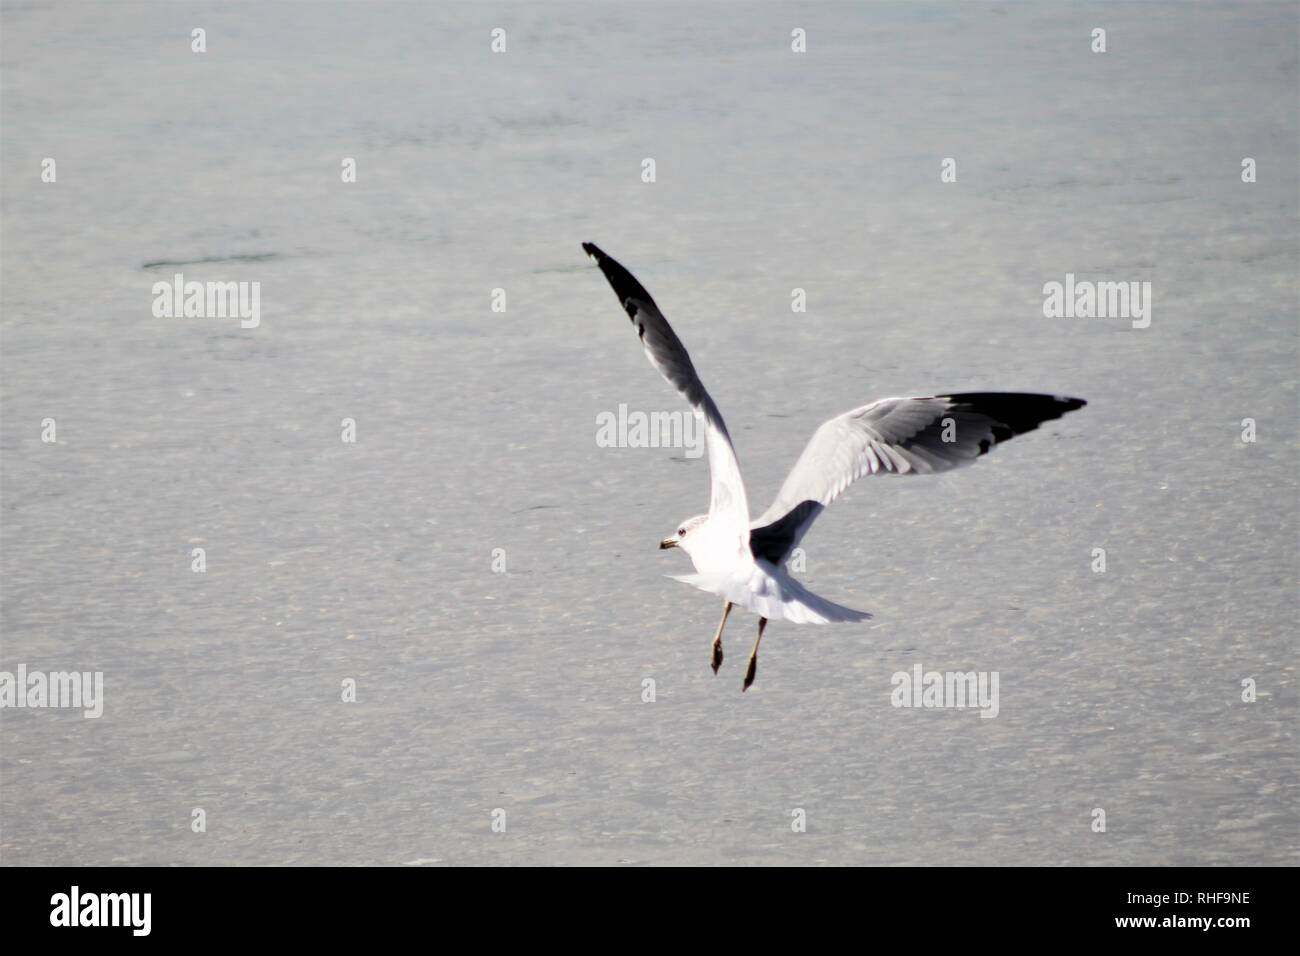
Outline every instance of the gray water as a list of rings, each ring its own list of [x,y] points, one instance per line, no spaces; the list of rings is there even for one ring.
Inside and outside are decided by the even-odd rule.
[[[1272,864],[1297,862],[1297,5],[401,4],[3,4],[2,17],[0,669],[103,671],[104,716],[59,709],[0,710],[0,862],[8,864]],[[594,240],[632,269],[675,324],[730,425],[757,513],[813,429],[828,416],[879,397],[958,390],[1031,390],[1085,396],[1089,406],[947,476],[861,480],[808,536],[806,580],[819,594],[876,615],[863,625],[768,628],[755,688],[739,692],[755,617],[733,613],[720,675],[707,667],[720,601],[664,578],[689,566],[656,542],[707,504],[707,464],[675,448],[598,448],[597,414],[684,407],[647,362],[606,283],[578,246]],[[894,708],[890,675],[914,667],[1000,674],[1000,713]],[[1045,318],[1042,288],[1065,277],[1153,283],[1150,328],[1123,318]],[[186,280],[261,282],[261,320],[153,317],[153,283]],[[357,183],[341,183],[342,158],[357,159]],[[207,30],[207,53],[190,52],[192,28]],[[942,158],[957,160],[957,182],[940,182]],[[807,290],[807,313],[791,312],[791,289]],[[488,49],[495,26],[507,29],[506,53]],[[1257,161],[1257,183],[1241,182],[1242,157]],[[790,51],[793,28],[807,30],[807,53]],[[40,181],[43,158],[57,160],[57,183]]]

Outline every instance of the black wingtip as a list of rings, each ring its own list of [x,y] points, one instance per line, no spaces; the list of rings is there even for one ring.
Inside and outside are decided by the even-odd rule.
[[[638,307],[629,300],[638,300],[653,308],[657,307],[648,292],[623,266],[594,244],[589,242],[583,242],[582,247],[586,253],[594,258],[613,289],[620,303],[631,317],[635,317]]]
[[[1086,400],[1067,396],[1029,393],[955,393],[944,397],[991,419],[994,443],[999,443],[1039,427],[1042,423],[1060,418],[1067,413],[1083,407],[1087,404]],[[981,445],[981,455],[989,449]]]

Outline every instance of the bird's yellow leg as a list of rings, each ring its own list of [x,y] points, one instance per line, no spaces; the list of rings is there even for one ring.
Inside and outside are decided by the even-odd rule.
[[[742,692],[748,689],[753,683],[756,673],[757,656],[760,643],[766,626],[768,622],[768,618],[760,618],[758,633],[750,656],[747,670],[742,689]]]
[[[723,660],[722,639],[722,633],[733,605],[731,601],[725,601],[723,614],[712,644],[712,659],[711,664],[713,672],[716,674]]]

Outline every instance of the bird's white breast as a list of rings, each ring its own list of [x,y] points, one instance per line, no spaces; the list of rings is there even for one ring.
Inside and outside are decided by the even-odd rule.
[[[702,573],[731,572],[752,564],[752,560],[747,539],[714,521],[709,521],[691,533],[684,543],[689,544],[687,550],[697,571]]]

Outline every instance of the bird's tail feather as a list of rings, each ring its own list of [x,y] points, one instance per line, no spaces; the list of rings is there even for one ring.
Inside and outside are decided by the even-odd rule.
[[[760,559],[751,568],[731,573],[699,573],[669,577],[719,596],[754,613],[772,620],[786,620],[796,623],[825,623],[869,620],[873,615],[834,603],[811,592],[784,570]]]

